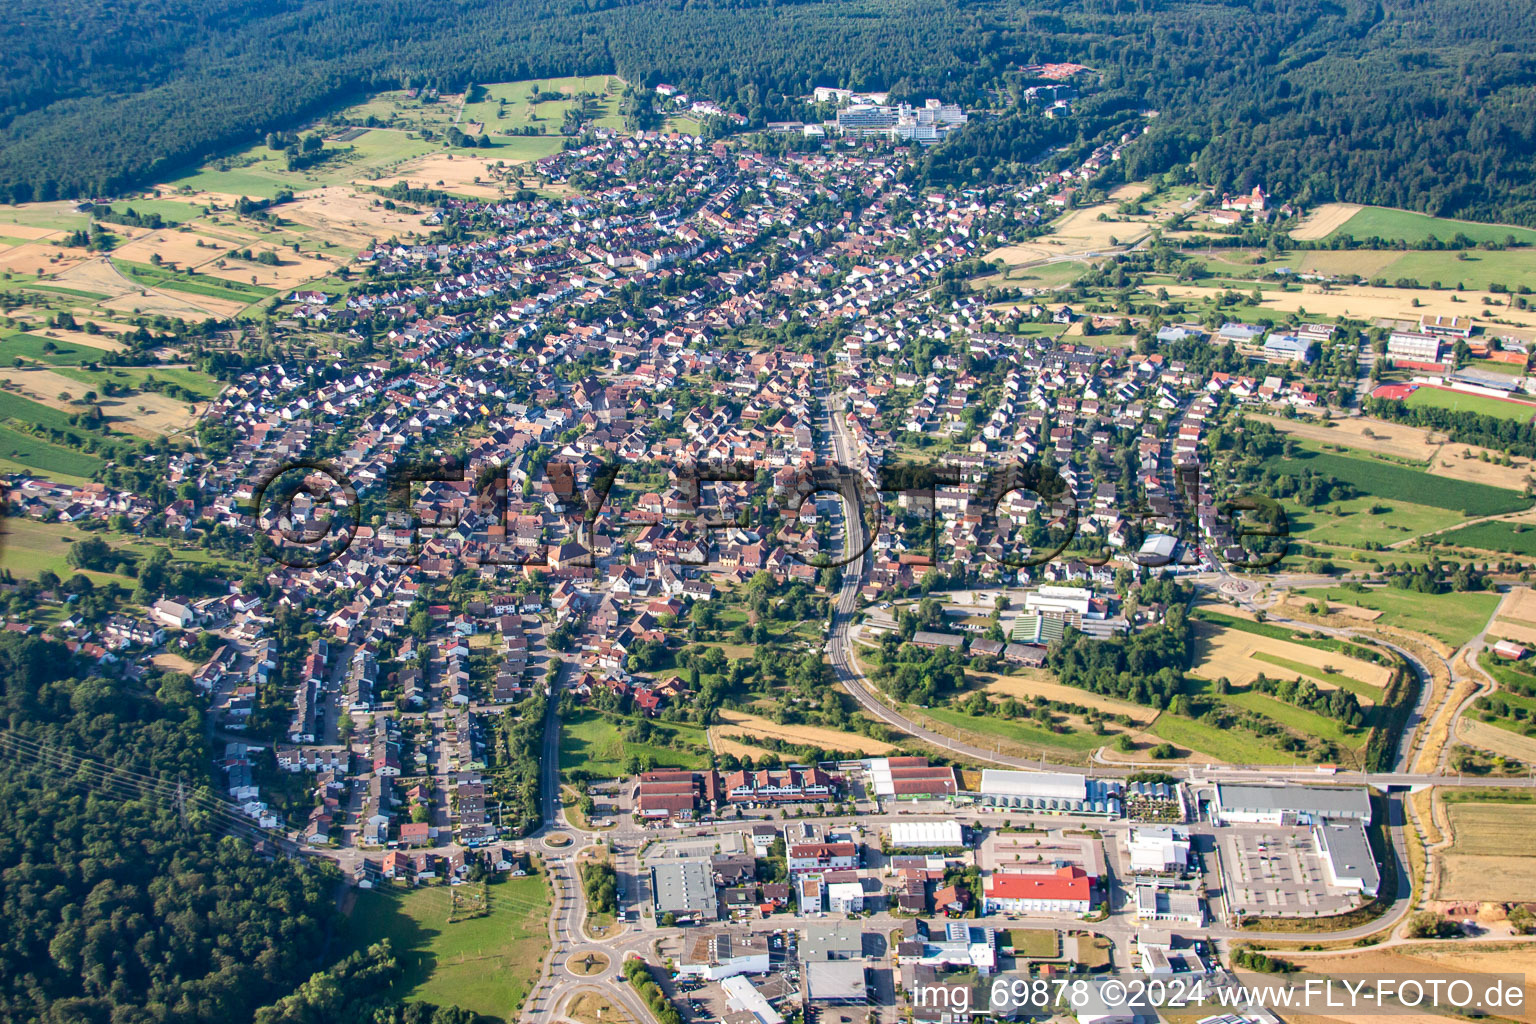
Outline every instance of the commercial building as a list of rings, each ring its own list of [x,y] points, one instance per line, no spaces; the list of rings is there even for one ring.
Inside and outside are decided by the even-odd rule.
[[[1030,915],[1083,915],[1091,910],[1091,882],[1086,872],[1076,866],[1067,866],[1048,874],[994,873],[984,881],[984,907],[987,914]]]
[[[1120,813],[1120,783],[1110,780],[1094,780],[1078,774],[1016,771],[984,768],[978,798],[982,804],[998,808],[1012,808],[1042,812],[1068,813],[1116,816]]]
[[[1325,863],[1329,884],[1334,887],[1357,890],[1373,898],[1379,891],[1380,875],[1363,823],[1358,820],[1327,820],[1313,827],[1314,848]]]
[[[1170,874],[1183,872],[1187,869],[1191,847],[1187,834],[1170,827],[1143,827],[1131,828],[1127,845],[1132,873]]]
[[[736,1013],[746,1014],[758,1024],[783,1024],[784,1018],[772,1006],[766,997],[744,977],[732,976],[722,980],[721,987],[726,996],[727,1010]]]
[[[1464,338],[1470,337],[1474,324],[1471,318],[1439,314],[1421,314],[1419,321],[1420,332]]]
[[[698,977],[714,981],[745,974],[767,974],[771,968],[770,953],[766,934],[717,931],[711,931],[694,937],[692,941],[686,943],[685,953],[678,960],[678,974],[682,977]]]
[[[1257,823],[1284,826],[1305,826],[1331,819],[1353,820],[1368,824],[1373,816],[1368,790],[1363,787],[1245,784],[1217,784],[1215,814],[1221,823]]]
[[[712,869],[708,860],[699,858],[656,863],[651,867],[650,876],[655,914],[658,920],[670,913],[679,923],[697,923],[714,921],[718,918],[716,892]]]
[[[809,924],[805,926],[803,939],[798,950],[799,959],[804,963],[820,961],[862,960],[865,956],[864,937],[862,930],[857,924],[850,922],[836,922],[829,924]]]
[[[868,989],[865,963],[858,960],[840,961],[817,961],[804,964],[805,999],[807,1003],[838,1004],[862,1003],[868,1000]]]
[[[1206,922],[1203,905],[1198,894],[1187,889],[1175,889],[1150,883],[1136,885],[1135,894],[1136,919],[1143,922],[1172,922],[1201,926]]]
[[[902,756],[890,758],[873,758],[864,762],[871,789],[877,797],[900,799],[946,798],[954,796],[958,789],[954,768],[945,766],[929,765],[925,757]]]
[[[665,770],[644,773],[640,776],[637,805],[641,818],[652,821],[677,820],[692,820],[701,808],[714,804],[716,797],[715,773]]]
[[[1092,592],[1085,588],[1057,586],[1042,586],[1036,591],[1026,594],[1025,601],[1026,610],[1030,612],[1053,613],[1070,613],[1082,616],[1089,615],[1091,608]]]
[[[900,849],[947,849],[963,847],[965,843],[963,827],[955,820],[929,822],[895,822],[890,826],[891,846]]]

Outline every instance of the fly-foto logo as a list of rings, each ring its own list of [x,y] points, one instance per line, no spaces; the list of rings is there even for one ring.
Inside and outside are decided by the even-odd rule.
[[[683,500],[663,517],[671,554],[682,565],[706,565],[713,533],[749,529],[780,544],[788,556],[817,569],[841,567],[864,559],[882,529],[888,500],[902,500],[921,513],[925,564],[940,567],[943,515],[937,496],[945,492],[965,494],[965,512],[977,517],[978,554],[983,560],[1016,570],[1070,558],[1098,567],[1113,557],[1113,546],[1084,531],[1085,519],[1065,478],[1051,466],[1015,464],[990,469],[978,481],[950,465],[900,462],[880,467],[875,480],[842,463],[818,464],[773,472],[757,463],[743,462],[685,462],[669,472]],[[555,459],[543,466],[544,505],[567,526],[563,543],[517,540],[511,509],[512,488],[504,466],[482,464],[472,482],[462,459],[399,462],[383,478],[384,505],[379,539],[385,561],[406,566],[420,560],[424,535],[458,534],[463,559],[473,564],[552,568],[595,566],[599,527],[613,520],[612,492],[624,475],[624,464],[606,461],[593,470]],[[254,483],[249,508],[260,554],[292,568],[318,568],[341,558],[358,539],[364,513],[358,487],[336,465],[318,460],[294,460],[271,468]],[[1242,556],[1223,559],[1228,568],[1263,570],[1277,565],[1288,549],[1288,521],[1278,501],[1248,494],[1204,504],[1197,471],[1179,475],[1177,491],[1185,508],[1208,509],[1215,522],[1202,524],[1208,532],[1223,532]],[[826,495],[856,520],[842,523],[842,538],[828,554],[795,529],[805,504]],[[734,516],[698,510],[705,483],[738,487],[768,498],[754,522],[750,503]],[[417,485],[450,484],[461,499],[426,523],[416,515]],[[1092,520],[1123,523],[1136,535],[1166,518],[1145,505],[1113,510],[1093,509]],[[1155,547],[1129,556],[1134,563],[1154,568],[1171,563],[1171,555]],[[1242,543],[1245,538],[1259,538],[1256,551]]]

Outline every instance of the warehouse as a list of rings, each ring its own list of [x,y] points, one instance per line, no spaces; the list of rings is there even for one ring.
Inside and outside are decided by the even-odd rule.
[[[695,858],[655,864],[650,870],[655,912],[658,920],[670,912],[679,923],[713,921],[718,917],[715,886],[709,860]]]
[[[948,849],[959,848],[965,845],[962,825],[957,820],[927,822],[895,822],[890,826],[891,846],[900,849]]]
[[[1114,781],[1089,779],[1082,775],[1072,774],[983,769],[978,802],[991,807],[1048,812],[1118,816],[1120,812],[1120,784]]]
[[[1364,788],[1294,785],[1222,784],[1216,786],[1217,801],[1213,812],[1221,824],[1256,823],[1286,826],[1312,825],[1327,819],[1353,820],[1368,824],[1372,816],[1369,792]]]
[[[1359,820],[1329,820],[1313,827],[1314,847],[1325,865],[1330,885],[1339,888],[1357,890],[1373,898],[1379,891],[1380,877],[1364,826]]]

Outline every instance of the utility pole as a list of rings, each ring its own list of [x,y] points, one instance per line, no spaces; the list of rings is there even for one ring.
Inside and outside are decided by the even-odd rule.
[[[179,776],[176,789],[175,800],[176,807],[181,830],[184,835],[188,833],[188,825],[186,812],[184,784],[183,778]]]

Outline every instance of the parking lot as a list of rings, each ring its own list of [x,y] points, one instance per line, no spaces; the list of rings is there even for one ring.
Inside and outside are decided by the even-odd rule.
[[[1271,828],[1262,830],[1229,830],[1220,839],[1222,860],[1232,907],[1238,913],[1269,915],[1324,916],[1349,910],[1358,902],[1357,894],[1327,887],[1325,866],[1314,850],[1309,828]]]

